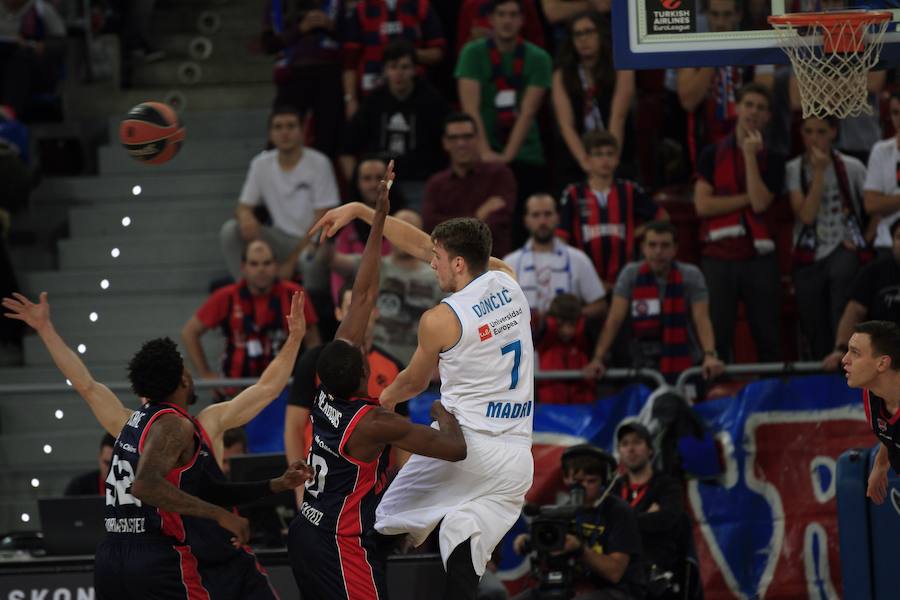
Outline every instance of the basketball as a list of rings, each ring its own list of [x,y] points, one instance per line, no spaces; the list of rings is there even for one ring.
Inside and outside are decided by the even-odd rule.
[[[185,138],[185,129],[179,117],[172,107],[160,102],[144,102],[133,107],[120,123],[119,135],[121,143],[133,158],[148,164],[164,164],[177,154]]]

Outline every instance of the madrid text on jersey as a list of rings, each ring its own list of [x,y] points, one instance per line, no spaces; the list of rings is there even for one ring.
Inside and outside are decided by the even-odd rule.
[[[531,415],[532,407],[532,401],[528,401],[523,403],[511,402],[488,402],[486,416],[490,418],[503,418],[514,419],[527,417]]]

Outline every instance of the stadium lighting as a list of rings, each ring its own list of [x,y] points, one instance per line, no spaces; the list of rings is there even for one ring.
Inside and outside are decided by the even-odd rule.
[[[85,354],[87,348],[85,344],[79,344],[77,347],[78,352],[81,354]]]
[[[51,454],[52,452],[52,446],[49,444],[45,444],[43,447],[43,452],[46,454]]]
[[[21,521],[26,523],[30,521],[30,515],[27,513],[22,513],[20,519],[21,517]]]
[[[97,312],[91,312],[89,315],[89,319],[91,322],[95,322],[98,320],[99,316]]]
[[[134,196],[138,196],[142,193],[142,189],[140,185],[134,185],[132,189],[132,193]]]
[[[128,216],[126,216],[122,218],[121,223],[123,227],[127,227],[130,226],[131,222],[131,218]]]
[[[39,487],[40,483],[39,479],[35,478],[33,478],[32,477],[31,482],[32,487],[37,488]]]
[[[61,420],[64,416],[64,411],[60,409],[56,409],[54,413],[54,415],[56,419]]]
[[[66,383],[68,386],[72,386],[72,384],[70,380],[68,379],[66,379]]]
[[[104,290],[108,289],[110,284],[108,279],[102,279],[100,282],[100,288]]]
[[[113,258],[118,258],[120,254],[120,252],[119,248],[115,247],[113,247],[110,253]]]

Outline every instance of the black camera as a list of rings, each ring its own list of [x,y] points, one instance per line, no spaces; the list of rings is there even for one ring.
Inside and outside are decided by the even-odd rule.
[[[539,585],[536,598],[540,600],[566,600],[574,596],[574,582],[576,566],[575,557],[571,554],[559,554],[564,548],[567,534],[572,534],[580,538],[580,534],[574,520],[583,509],[584,488],[578,485],[571,487],[569,503],[560,505],[534,506],[526,506],[525,514],[534,517],[530,527],[530,538],[525,551],[536,553],[531,564]]]

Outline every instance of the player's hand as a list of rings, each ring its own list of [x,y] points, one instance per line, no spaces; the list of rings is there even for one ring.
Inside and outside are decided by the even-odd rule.
[[[513,545],[514,552],[519,555],[523,555],[525,552],[525,545],[529,542],[530,538],[529,534],[523,533],[517,536],[514,540]]]
[[[702,363],[702,371],[704,379],[709,380],[715,379],[724,372],[725,365],[719,358],[710,355],[706,355]]]
[[[585,378],[590,379],[601,379],[604,375],[607,369],[603,362],[600,360],[595,358],[581,369]]]
[[[869,475],[866,495],[876,504],[881,505],[887,496],[888,482],[888,468],[885,466],[880,466],[876,464]]]
[[[282,476],[272,480],[270,485],[273,492],[276,493],[295,489],[304,485],[308,481],[315,479],[315,471],[303,460],[298,460],[291,464]]]
[[[331,209],[322,216],[311,228],[307,234],[311,237],[321,230],[324,238],[331,238],[335,235],[345,226],[357,218],[359,209],[362,205],[357,202],[352,202]],[[322,238],[321,242],[326,241]]]
[[[841,363],[844,353],[840,351],[834,351],[823,359],[822,366],[824,370],[829,371],[836,371],[840,369]]]
[[[215,520],[220,526],[233,534],[231,541],[232,545],[238,548],[244,545],[249,541],[250,533],[249,521],[239,515],[223,509]]]
[[[39,333],[50,325],[50,310],[47,292],[41,292],[39,298],[39,302],[35,304],[22,294],[13,292],[12,298],[7,297],[2,299],[2,304],[3,308],[10,312],[4,312],[4,317],[22,321]]]
[[[286,315],[289,334],[298,337],[302,340],[306,333],[307,327],[304,310],[305,304],[305,294],[301,290],[293,294],[291,300],[291,309],[290,314]]]
[[[443,419],[448,417],[455,419],[455,416],[447,410],[440,400],[435,400],[432,404],[430,410],[430,415],[432,419],[439,422]]]
[[[375,212],[386,216],[390,211],[390,207],[389,192],[395,178],[394,167],[394,162],[392,159],[388,164],[384,178],[380,181],[378,189],[378,195],[376,199]]]

